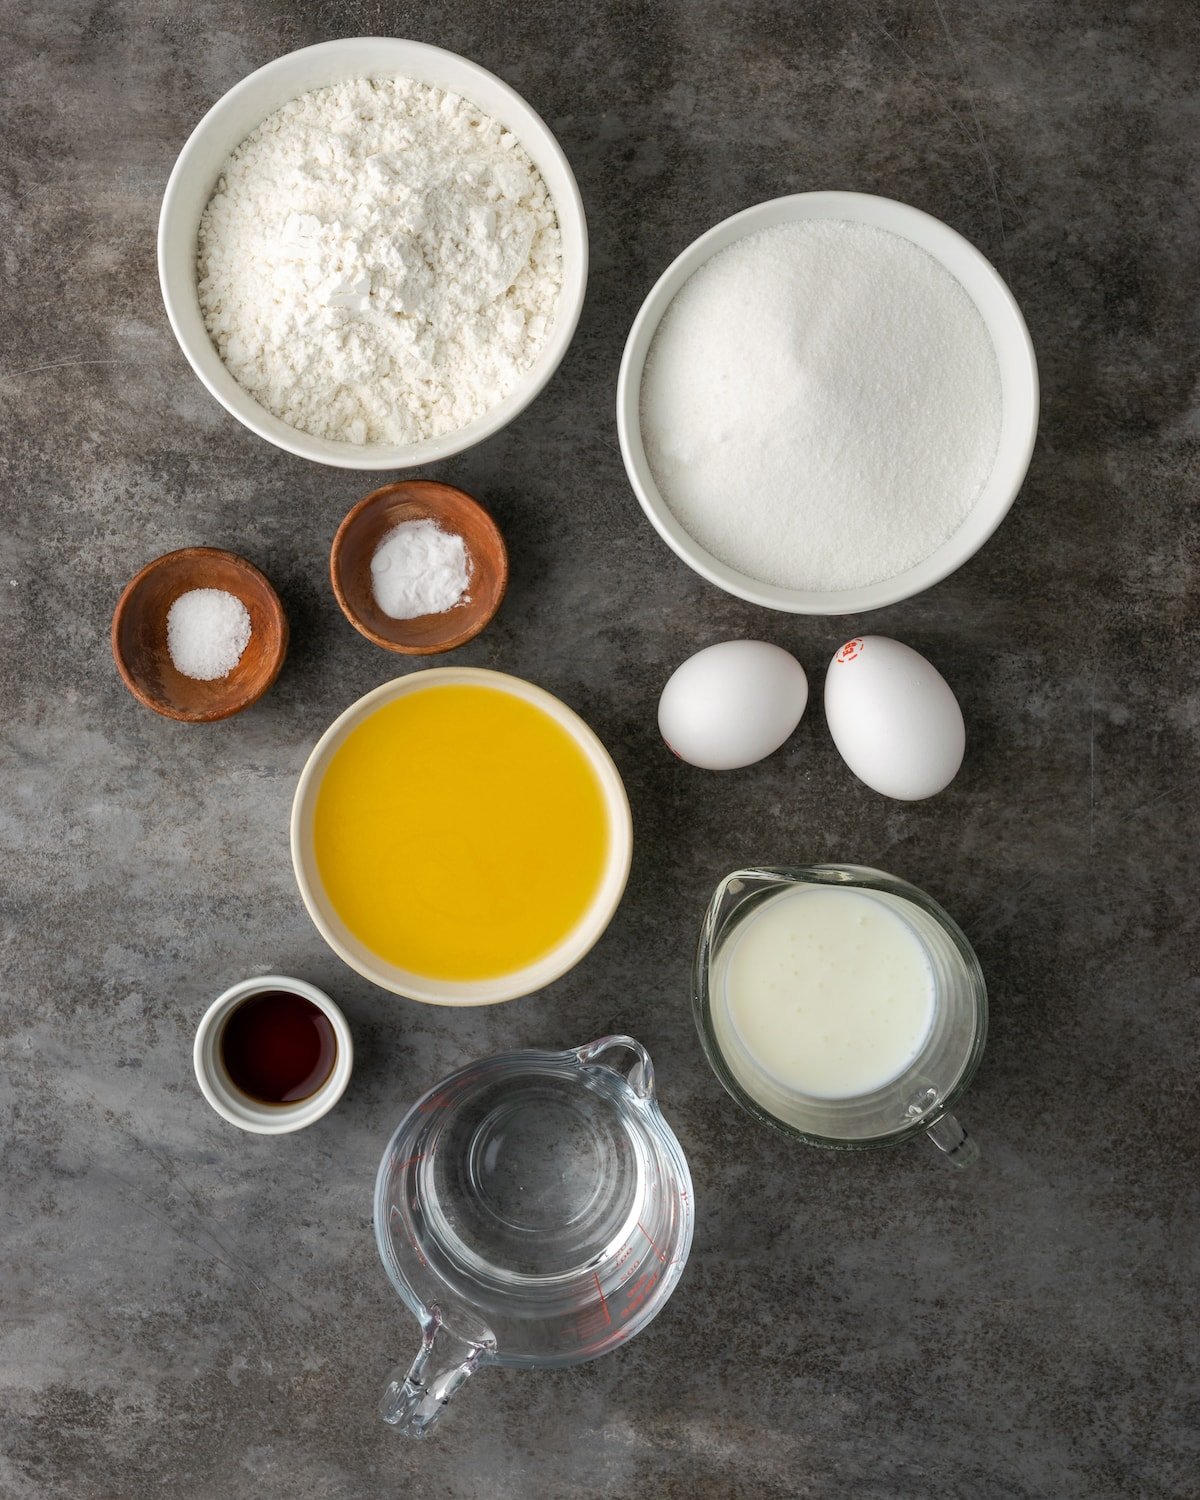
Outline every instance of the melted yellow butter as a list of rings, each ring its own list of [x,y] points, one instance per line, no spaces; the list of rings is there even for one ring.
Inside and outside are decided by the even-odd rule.
[[[598,892],[609,848],[608,820],[600,782],[585,755],[565,729],[541,709],[503,690],[477,685],[439,685],[410,693],[378,709],[346,738],[328,764],[317,798],[314,821],[315,856],[326,894],[349,931],[378,956],[404,969],[438,980],[474,980],[507,974],[541,959],[576,927]]]

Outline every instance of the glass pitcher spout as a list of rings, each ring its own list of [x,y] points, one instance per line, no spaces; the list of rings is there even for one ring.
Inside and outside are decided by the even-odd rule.
[[[445,1326],[440,1309],[435,1305],[429,1309],[429,1317],[424,1326],[422,1345],[407,1372],[401,1365],[394,1371],[381,1401],[380,1416],[404,1435],[422,1438],[442,1414],[451,1399],[495,1347],[494,1339],[475,1341],[458,1337]]]

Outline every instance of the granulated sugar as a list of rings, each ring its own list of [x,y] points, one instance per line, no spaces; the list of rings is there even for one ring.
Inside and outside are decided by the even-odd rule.
[[[891,578],[932,554],[963,522],[991,473],[1002,419],[1000,375],[991,339],[976,307],[956,279],[923,250],[891,232],[845,221],[809,221],[764,230],[726,248],[696,272],[671,302],[648,354],[641,389],[641,424],[647,458],[663,499],[687,532],[719,560],[767,584],[806,590],[841,590]]]

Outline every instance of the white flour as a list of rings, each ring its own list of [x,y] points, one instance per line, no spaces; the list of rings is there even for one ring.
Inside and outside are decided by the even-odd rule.
[[[662,497],[688,533],[718,559],[760,581],[794,589],[841,590],[893,577],[934,552],[961,525],[991,473],[1002,419],[999,368],[984,320],[958,281],[927,253],[891,232],[842,221],[810,221],[768,229],[736,242],[699,269],[673,299],[651,345],[641,388],[642,429],[647,457]]]
[[[266,119],[230,157],[199,225],[198,289],[207,328],[223,360],[240,383],[283,421],[312,435],[359,444],[411,442],[459,429],[500,401],[534,361],[552,321],[562,278],[558,221],[544,181],[514,136],[463,98],[409,80],[354,80],[302,95]]]

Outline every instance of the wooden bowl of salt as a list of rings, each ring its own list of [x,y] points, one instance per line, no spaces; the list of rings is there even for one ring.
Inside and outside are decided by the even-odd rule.
[[[166,717],[192,723],[213,722],[240,712],[261,698],[277,678],[287,652],[290,628],[278,594],[263,573],[244,557],[221,549],[194,546],[165,554],[145,566],[126,586],[114,611],[111,633],[112,652],[122,680],[139,703]]]
[[[508,558],[503,536],[489,512],[465,491],[437,482],[413,479],[377,489],[355,505],[341,523],[330,550],[330,574],[334,593],[346,618],[364,637],[386,650],[409,655],[429,655],[457,648],[477,636],[496,615],[508,582]]]

